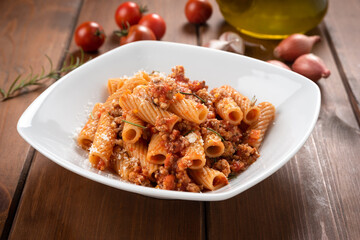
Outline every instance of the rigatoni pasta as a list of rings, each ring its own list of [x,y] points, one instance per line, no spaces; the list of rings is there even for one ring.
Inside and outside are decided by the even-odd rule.
[[[109,95],[111,95],[117,91],[117,89],[121,88],[123,85],[126,79],[127,78],[111,78],[109,79],[108,80],[108,91]]]
[[[159,166],[158,164],[153,164],[146,161],[147,154],[148,150],[148,146],[145,141],[141,140],[134,143],[124,143],[124,147],[127,152],[129,156],[139,160],[142,168],[142,173],[150,178],[154,172],[158,170]]]
[[[193,100],[184,98],[179,100],[175,99],[173,103],[170,105],[169,110],[174,113],[186,120],[199,124],[205,121],[208,113],[208,109],[205,105],[198,103]]]
[[[258,106],[260,110],[260,115],[256,122],[254,122],[248,129],[248,133],[249,131],[248,137],[246,141],[249,145],[254,147],[258,149],[260,146],[262,142],[270,123],[274,120],[275,116],[275,108],[271,103],[267,102],[263,102],[258,105]]]
[[[91,164],[95,167],[99,168],[100,170],[104,170],[109,164],[110,157],[112,154],[116,136],[115,126],[112,123],[114,118],[109,114],[104,111],[101,115],[95,135],[93,144],[90,149],[89,160]]]
[[[189,169],[200,169],[204,167],[206,162],[206,159],[204,149],[204,143],[202,139],[201,135],[194,132],[192,132],[186,136],[186,138],[189,142],[190,144],[186,149],[184,156],[180,161],[182,161],[184,165],[185,163]]]
[[[239,125],[241,122],[243,118],[243,113],[240,108],[231,97],[224,97],[215,103],[216,112],[220,115],[222,119],[229,121],[231,124],[235,125]]]
[[[270,103],[264,102],[257,105],[231,87],[226,85],[209,91],[204,81],[192,81],[185,76],[185,69],[181,66],[175,66],[170,74],[156,72],[148,73],[141,71],[129,77],[112,78],[108,80],[107,85],[109,96],[104,103],[97,103],[94,107],[87,122],[78,137],[78,144],[84,149],[89,151],[89,160],[92,166],[100,170],[110,170],[116,173],[121,179],[135,184],[169,190],[199,192],[216,190],[228,184],[228,177],[246,170],[259,156],[259,149],[266,133],[275,116],[275,107]]]
[[[220,157],[224,152],[225,148],[220,137],[216,134],[214,132],[208,131],[204,139],[204,150],[207,157],[213,158]]]
[[[221,172],[217,170],[207,167],[203,167],[203,168],[196,170],[190,170],[190,174],[194,179],[197,183],[202,185],[206,188],[210,190],[215,190],[228,184],[228,180],[226,176]]]
[[[153,135],[152,135],[151,139],[149,143],[149,146],[147,154],[146,161],[153,164],[163,164],[165,160],[167,155],[167,151],[165,146],[165,142],[160,133],[158,133]]]
[[[143,132],[143,129],[144,121],[143,121],[130,112],[126,115],[126,119],[122,132],[122,138],[124,142],[131,143],[136,143],[140,138]]]
[[[244,96],[240,93],[230,86],[226,85],[225,85],[221,87],[226,90],[234,100],[236,103],[241,109],[243,113],[243,121],[247,124],[251,124],[257,120],[260,114],[260,110],[258,106],[255,106],[255,104],[251,102],[248,98]]]
[[[180,120],[179,117],[169,112],[158,107],[149,101],[145,99],[141,99],[134,95],[127,92],[121,96],[119,101],[120,105],[124,110],[129,111],[144,121],[153,125],[155,125],[158,117],[168,119],[170,124],[167,125],[170,130],[172,129],[176,122]]]
[[[96,103],[94,107],[87,122],[81,131],[78,137],[78,143],[82,148],[86,150],[90,148],[93,142],[98,125],[99,120],[102,112],[103,112],[103,104],[101,103]]]

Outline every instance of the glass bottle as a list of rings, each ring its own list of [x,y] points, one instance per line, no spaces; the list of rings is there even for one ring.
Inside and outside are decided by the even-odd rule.
[[[328,4],[328,0],[217,0],[221,12],[227,22],[238,29],[242,33],[258,38],[273,39],[282,39],[293,33],[303,33],[313,28],[318,25],[325,15],[327,10]]]

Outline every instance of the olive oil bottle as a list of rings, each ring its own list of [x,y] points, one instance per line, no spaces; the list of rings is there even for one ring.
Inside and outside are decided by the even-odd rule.
[[[273,39],[282,39],[293,33],[303,33],[313,28],[318,25],[325,15],[327,10],[328,4],[328,0],[216,0],[224,17],[227,22],[238,29],[242,33],[258,38]]]

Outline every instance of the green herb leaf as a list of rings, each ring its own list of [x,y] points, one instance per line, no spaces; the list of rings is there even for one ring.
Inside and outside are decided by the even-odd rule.
[[[134,123],[124,120],[122,120],[123,122],[136,126],[141,128],[146,129],[147,127]]]
[[[222,141],[226,141],[225,140],[219,133],[214,130],[210,128],[205,128],[208,130],[216,134],[220,137]]]
[[[191,133],[195,131],[193,130],[191,130],[187,132],[182,136],[186,136]]]
[[[93,113],[91,111],[91,118],[94,119]]]
[[[48,72],[45,75],[45,70],[43,66],[40,74],[34,74],[31,65],[30,68],[30,72],[27,76],[22,78],[21,74],[18,75],[12,83],[7,91],[1,88],[0,87],[0,92],[2,96],[1,102],[17,96],[15,93],[29,86],[34,86],[41,85],[41,80],[52,79],[58,80],[62,75],[78,67],[84,63],[84,53],[81,49],[81,56],[76,58],[76,62],[74,64],[74,58],[75,57],[71,56],[70,64],[66,64],[65,61],[63,65],[59,70],[53,69],[53,63],[49,56],[45,55],[50,65]]]
[[[198,98],[199,99],[204,103],[205,103],[207,102],[196,94],[195,93],[191,93],[181,92],[182,91],[178,92],[185,95],[192,95]]]

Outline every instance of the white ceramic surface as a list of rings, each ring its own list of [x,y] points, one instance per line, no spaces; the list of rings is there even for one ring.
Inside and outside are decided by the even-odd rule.
[[[258,60],[227,52],[189,45],[155,41],[140,41],[117,48],[102,55],[92,60],[63,77],[41,94],[28,108],[19,119],[18,126],[18,131],[23,138],[37,150],[47,157],[61,166],[82,176],[116,188],[157,198],[193,200],[200,201],[215,201],[227,199],[242,192],[268,177],[286,163],[302,146],[310,134],[317,120],[320,107],[320,91],[315,83],[295,73]],[[169,73],[174,65],[184,65],[187,77],[193,80],[205,80],[211,89],[226,84],[231,85],[250,98],[255,95],[259,103],[263,101],[268,101],[274,104],[277,110],[276,119],[267,134],[260,151],[261,157],[245,171],[230,181],[230,184],[216,191],[203,193],[193,193],[162,190],[139,186],[122,181],[112,173],[106,172],[100,172],[91,168],[87,160],[87,152],[76,146],[76,135],[84,125],[94,104],[98,102],[105,102],[107,95],[106,85],[108,78],[119,77],[126,75],[130,76],[141,69],[150,72],[154,70]]]

